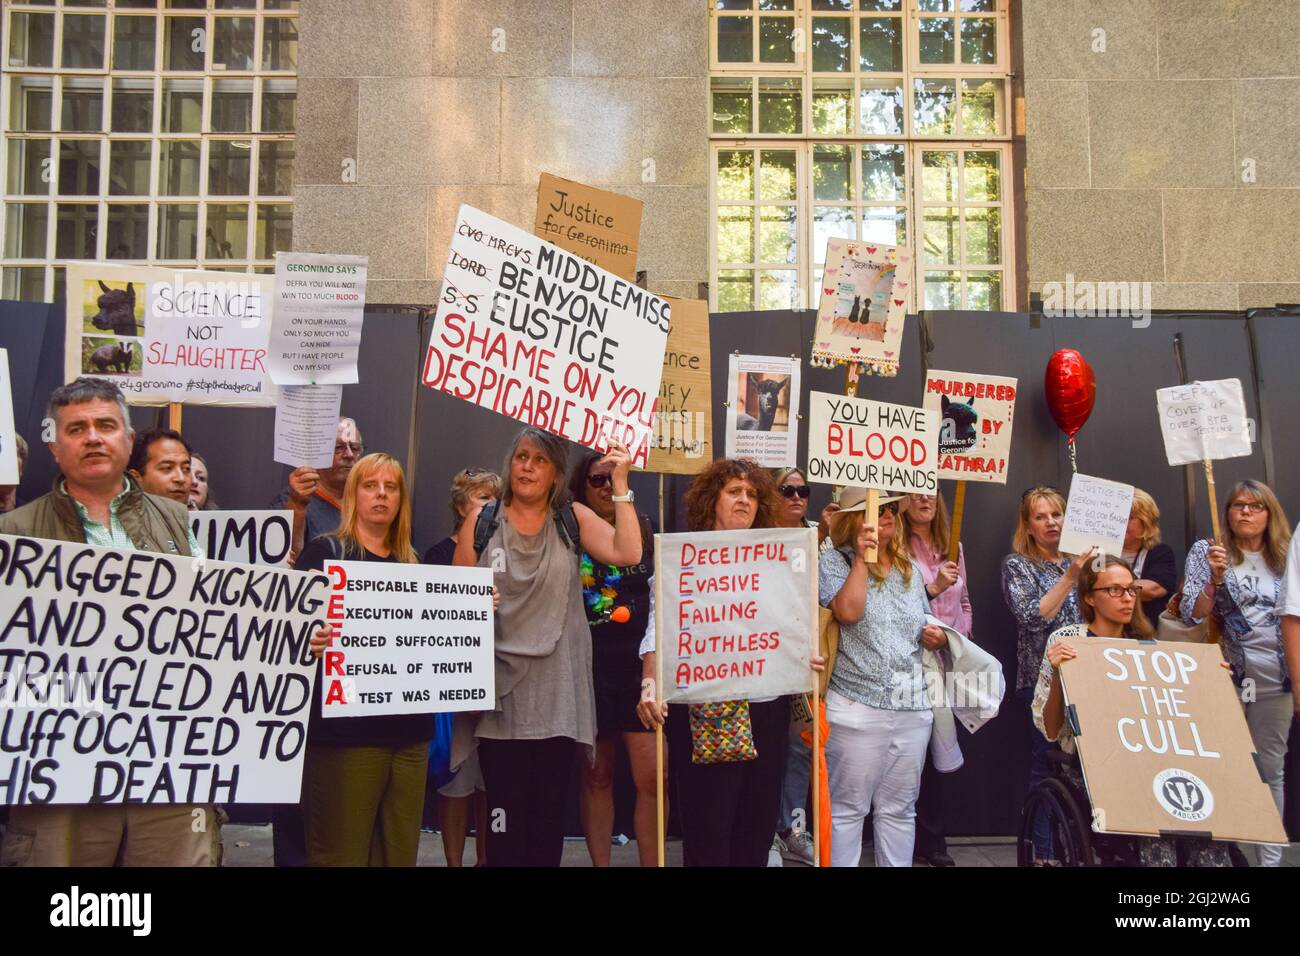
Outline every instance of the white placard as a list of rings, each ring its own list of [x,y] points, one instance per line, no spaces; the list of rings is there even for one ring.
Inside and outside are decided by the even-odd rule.
[[[940,425],[938,475],[940,479],[1006,484],[1007,480],[1017,383],[1015,378],[969,373],[932,370],[926,373],[923,406],[940,414]]]
[[[430,338],[422,379],[428,386],[595,449],[605,450],[610,435],[628,446],[634,467],[645,468],[654,439],[654,410],[670,322],[670,305],[662,298],[526,232],[467,205],[461,205],[443,274],[443,290]]]
[[[12,397],[12,382],[9,371],[8,354],[6,349],[0,348],[0,485],[16,485],[19,481],[16,433]]]
[[[277,251],[275,275],[275,305],[270,336],[268,367],[271,377],[278,385],[353,384],[359,381],[357,364],[362,332],[368,256],[349,256]]]
[[[728,411],[726,421],[725,456],[752,459],[761,466],[775,468],[793,466],[797,463],[801,367],[799,359],[790,357],[739,355],[733,353],[729,358],[728,389]]]
[[[819,483],[870,488],[901,493],[935,494],[938,486],[937,453],[940,417],[938,411],[813,391],[810,395],[808,449],[808,481]]]
[[[320,385],[316,386],[286,386],[281,389],[281,399],[276,406],[274,437],[274,461],[294,467],[326,468],[332,465],[338,425],[342,385]]]
[[[1065,518],[1060,540],[1060,551],[1077,556],[1093,546],[1103,553],[1117,556],[1122,553],[1124,536],[1131,511],[1134,486],[1076,473],[1071,482]]]
[[[1160,427],[1169,464],[1173,466],[1203,461],[1247,456],[1251,454],[1252,435],[1240,379],[1228,379],[1204,382],[1198,381],[1184,385],[1158,389],[1156,394]]]
[[[744,698],[763,698],[811,691],[813,676],[809,663],[817,628],[817,543],[815,529],[796,528],[657,535],[656,595],[658,652],[664,701],[713,702]]]
[[[322,714],[325,718],[486,710],[494,709],[494,614],[492,604],[493,573],[488,568],[398,564],[346,561],[325,563],[332,585],[330,619],[338,624],[339,635],[323,657]]]
[[[206,559],[270,566],[287,566],[292,540],[293,511],[287,510],[259,510],[239,511],[214,510],[189,512],[191,528]]]
[[[270,803],[297,802],[316,669],[309,648],[310,637],[324,624],[329,580],[323,575],[0,534],[0,652],[6,655],[0,716],[6,746],[0,752],[0,803]]]

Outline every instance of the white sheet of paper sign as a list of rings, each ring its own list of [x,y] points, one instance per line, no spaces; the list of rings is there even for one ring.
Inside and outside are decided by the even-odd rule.
[[[0,348],[0,485],[13,485],[18,483],[17,447],[12,398],[12,387],[9,369],[7,350]]]
[[[1118,556],[1122,553],[1126,526],[1130,516],[1134,486],[1076,473],[1071,482],[1064,524],[1060,541],[1060,549],[1064,554],[1079,555],[1092,546],[1105,553]]]
[[[1174,466],[1204,461],[1247,456],[1251,454],[1251,432],[1241,382],[1237,379],[1197,381],[1182,385],[1159,389],[1156,393],[1160,428],[1169,465]]]
[[[289,252],[276,253],[274,297],[267,361],[268,374],[277,385],[353,384],[359,381],[357,364],[362,333],[368,257]]]
[[[284,386],[281,390],[281,398],[276,407],[274,442],[274,461],[294,467],[324,468],[332,466],[335,441],[338,433],[338,422],[342,385],[319,385],[315,386]]]

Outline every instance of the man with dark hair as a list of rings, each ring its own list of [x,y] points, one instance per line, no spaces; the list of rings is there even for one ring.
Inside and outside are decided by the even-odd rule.
[[[126,472],[133,437],[124,396],[112,382],[84,377],[53,391],[46,411],[56,430],[48,446],[60,470],[51,492],[8,514],[0,515],[0,533],[175,555],[201,557],[183,503],[146,493]],[[220,826],[214,805],[156,804],[14,805],[0,855],[0,866],[149,866],[218,865],[220,861]]]
[[[365,452],[359,428],[353,419],[341,417],[338,423],[333,461],[329,468],[318,470],[307,467],[296,468],[289,476],[288,487],[277,496],[270,506],[276,509],[288,508],[294,511],[292,558],[315,537],[335,531],[341,520],[340,505],[347,479],[353,467]]]
[[[170,429],[150,428],[136,434],[128,468],[130,474],[138,481],[145,492],[170,498],[187,506],[191,485],[191,447],[179,433]]]

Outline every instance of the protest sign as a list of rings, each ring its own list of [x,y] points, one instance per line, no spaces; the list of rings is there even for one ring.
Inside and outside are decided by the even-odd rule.
[[[935,494],[938,487],[937,464],[938,456],[939,414],[930,410],[814,391],[810,396],[807,479],[812,482],[870,488],[899,493]]]
[[[602,452],[612,437],[628,446],[635,467],[646,467],[654,433],[653,413],[670,322],[670,305],[663,299],[477,209],[461,205],[443,277],[443,291],[431,333],[423,374],[425,385]]]
[[[909,289],[912,258],[912,250],[835,237],[828,240],[811,352],[811,364],[825,366],[843,363],[863,363],[870,374],[889,376],[897,375],[904,322],[910,297]]]
[[[273,276],[81,262],[67,264],[65,375],[68,382],[83,374],[111,380],[123,391],[129,403],[147,405],[178,403],[197,405],[272,406],[277,393],[267,373]]]
[[[817,542],[815,529],[771,529],[656,535],[656,629],[663,701],[709,702],[810,692],[814,684],[809,662],[817,635]]]
[[[696,474],[712,461],[710,346],[708,305],[706,301],[667,298],[671,311],[671,326],[668,334],[658,398],[655,408],[655,433],[647,467],[647,471],[676,474]]]
[[[308,642],[325,621],[328,579],[315,574],[0,534],[0,657],[4,658],[0,728],[0,804],[297,802],[315,672]]]
[[[800,363],[797,358],[731,354],[728,366],[728,408],[725,437],[725,453],[728,458],[750,458],[765,467],[795,466],[797,460],[800,387]]]
[[[280,391],[280,399],[276,406],[273,461],[296,467],[326,468],[332,464],[334,447],[337,436],[342,386],[338,385],[284,386]]]
[[[1131,510],[1134,488],[1129,485],[1076,473],[1071,482],[1059,547],[1063,553],[1075,555],[1081,554],[1091,547],[1105,554],[1120,555]]]
[[[213,510],[189,512],[191,529],[206,559],[219,561],[272,566],[286,566],[292,543],[293,512],[289,510],[255,510],[237,511]]]
[[[350,384],[359,382],[357,365],[362,331],[368,257],[329,255],[295,252],[277,252],[268,364],[271,377],[277,385]]]
[[[1014,378],[970,373],[933,370],[926,373],[923,406],[940,416],[938,476],[941,480],[961,480],[1005,484],[1007,480],[1017,382]]]
[[[1188,384],[1160,389],[1156,392],[1160,428],[1169,464],[1173,466],[1212,460],[1248,456],[1251,452],[1251,433],[1240,379],[1228,379]]]
[[[12,389],[7,350],[0,347],[0,485],[15,485],[19,482],[17,447],[17,435],[14,420]]]
[[[494,709],[494,615],[492,603],[493,575],[488,568],[331,561],[324,567],[331,580],[329,615],[340,631],[323,658],[322,715],[326,718]]]
[[[1235,690],[1218,647],[1209,645],[1153,643],[1082,636],[1068,639],[1078,656],[1060,667],[1062,688],[1094,815],[1094,831],[1155,836],[1188,833],[1223,840],[1287,843],[1287,837],[1270,790],[1254,761],[1255,749]]]
[[[538,197],[534,231],[537,236],[624,279],[635,281],[637,255],[644,204],[639,200],[542,172],[539,180]]]

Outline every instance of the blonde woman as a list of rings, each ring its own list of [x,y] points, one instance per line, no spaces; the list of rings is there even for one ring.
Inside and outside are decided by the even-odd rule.
[[[1165,608],[1176,588],[1177,578],[1175,556],[1171,547],[1162,543],[1159,525],[1160,512],[1153,498],[1141,489],[1135,488],[1121,555],[1130,566],[1141,592],[1141,609],[1149,621],[1154,623]]]
[[[303,808],[308,866],[412,866],[416,863],[430,743],[434,732],[433,714],[378,716],[322,719],[320,702],[324,684],[318,675],[316,699],[309,726],[303,777]],[[312,539],[297,558],[295,570],[322,570],[326,561],[337,560],[416,564],[419,560],[411,542],[411,512],[409,495],[401,464],[385,453],[367,454],[350,470],[341,502],[341,524],[337,531]],[[312,638],[313,651],[321,656],[327,644],[323,634]]]

